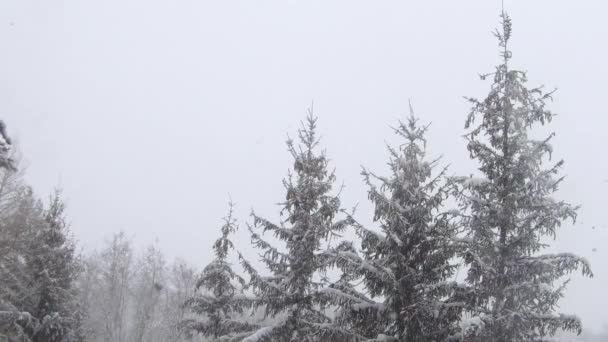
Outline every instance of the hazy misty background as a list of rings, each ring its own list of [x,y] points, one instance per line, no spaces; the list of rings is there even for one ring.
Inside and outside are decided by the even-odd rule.
[[[462,96],[484,97],[490,84],[479,80],[478,74],[492,71],[499,59],[497,43],[491,32],[498,24],[500,1],[326,1],[78,0],[51,1],[1,0],[0,5],[0,114],[26,160],[28,182],[43,196],[59,184],[67,197],[73,232],[86,251],[99,247],[113,232],[124,229],[140,247],[156,240],[168,257],[182,257],[201,268],[211,259],[212,249],[230,192],[242,224],[236,243],[248,255],[254,258],[244,224],[252,207],[262,215],[277,217],[276,203],[284,198],[281,179],[291,165],[284,141],[289,133],[293,135],[313,99],[323,143],[345,188],[341,197],[346,208],[359,203],[359,214],[365,218],[370,208],[360,174],[360,165],[382,172],[388,157],[383,146],[394,138],[389,126],[406,115],[410,98],[419,117],[432,124],[429,136],[430,151],[451,166],[451,173],[468,175],[474,169],[461,136],[469,105]],[[567,178],[562,187],[561,198],[582,206],[577,224],[563,227],[555,245],[557,250],[574,252],[590,260],[596,278],[574,277],[561,308],[579,314],[588,328],[600,330],[608,321],[603,309],[608,305],[608,212],[605,200],[608,185],[606,89],[608,25],[605,20],[608,3],[600,0],[560,1],[511,1],[504,2],[515,24],[511,46],[514,66],[529,71],[530,83],[559,88],[551,108],[559,115],[549,127],[557,132],[554,158],[564,158]]]

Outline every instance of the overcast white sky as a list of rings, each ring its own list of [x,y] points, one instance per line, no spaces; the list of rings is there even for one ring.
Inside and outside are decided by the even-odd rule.
[[[385,141],[394,141],[390,126],[407,113],[407,101],[411,98],[418,116],[432,124],[429,141],[432,154],[443,155],[455,175],[475,172],[461,137],[468,107],[462,96],[484,97],[490,85],[479,80],[477,74],[492,71],[498,60],[497,44],[491,32],[498,24],[500,1],[355,1],[305,0],[299,1],[109,0],[0,0],[0,118],[6,121],[29,166],[27,178],[41,196],[60,184],[66,194],[74,233],[86,250],[99,247],[107,236],[121,229],[131,234],[139,247],[157,240],[169,257],[182,257],[200,267],[210,260],[210,245],[216,237],[229,192],[237,204],[240,221],[245,221],[250,208],[276,218],[276,203],[283,199],[281,180],[291,163],[284,144],[287,132],[293,134],[313,99],[325,147],[345,188],[342,199],[347,208],[361,201],[359,216],[369,216],[369,207],[359,173],[361,164],[380,172],[386,169]],[[582,207],[577,225],[563,227],[554,249],[574,252],[589,259],[597,276],[592,281],[575,276],[561,309],[579,314],[589,328],[598,329],[608,323],[605,313],[608,302],[608,213],[605,202],[608,183],[606,90],[608,26],[605,19],[608,2],[601,0],[553,1],[505,1],[514,23],[513,65],[529,71],[531,84],[559,88],[551,108],[559,115],[550,127],[557,132],[554,157],[565,159],[567,177],[559,196]],[[236,242],[245,251],[249,241],[243,228]]]

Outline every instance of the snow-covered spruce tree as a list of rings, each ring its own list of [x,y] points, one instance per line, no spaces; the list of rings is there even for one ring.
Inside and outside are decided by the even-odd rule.
[[[23,325],[31,325],[31,315],[19,311],[15,304],[17,298],[20,294],[16,290],[21,289],[25,280],[21,271],[20,255],[15,251],[22,251],[23,241],[23,232],[12,223],[20,203],[19,199],[23,193],[25,187],[21,184],[21,180],[10,157],[11,149],[11,140],[7,134],[4,122],[0,119],[0,282],[3,286],[0,286],[0,339],[20,338],[24,337]]]
[[[34,293],[32,297],[33,305],[30,312],[39,320],[40,325],[32,336],[33,341],[47,342],[64,341],[73,337],[75,332],[79,328],[74,324],[78,321],[75,316],[78,312],[78,307],[76,301],[77,295],[74,283],[80,271],[80,263],[75,251],[75,246],[69,234],[69,230],[65,217],[65,205],[60,196],[60,191],[56,191],[51,197],[48,208],[44,212],[44,223],[36,234],[31,244],[31,254],[26,255],[26,266],[32,278],[31,280]]]
[[[34,195],[30,188],[17,182],[15,192],[10,198],[15,204],[6,204],[2,207],[9,210],[2,214],[0,233],[0,280],[3,285],[0,289],[0,337],[5,336],[10,340],[29,341],[60,341],[67,340],[74,341],[75,332],[78,328],[76,294],[73,285],[79,269],[79,263],[75,255],[73,242],[70,238],[63,214],[64,206],[57,193],[53,196],[47,208]]]
[[[293,170],[283,182],[286,192],[286,199],[281,205],[282,222],[275,224],[252,212],[253,226],[249,226],[252,236],[252,244],[263,251],[260,257],[272,275],[264,277],[241,255],[241,263],[250,276],[250,282],[256,297],[255,306],[264,308],[266,317],[277,317],[277,323],[262,328],[244,341],[271,341],[275,342],[300,341],[339,341],[345,333],[333,325],[331,320],[324,311],[325,306],[332,302],[331,293],[323,291],[323,275],[327,267],[327,261],[323,254],[324,242],[348,226],[348,219],[337,219],[341,210],[339,197],[331,194],[335,177],[334,173],[328,170],[328,160],[324,153],[317,152],[319,142],[316,133],[316,119],[310,110],[306,121],[298,132],[300,144],[296,146],[290,138],[287,142],[288,149],[294,159]],[[276,239],[285,244],[283,251],[264,239],[258,230],[272,233]],[[351,340],[349,336],[341,340]]]
[[[557,176],[564,162],[560,161],[546,168],[542,165],[551,157],[552,149],[550,142],[553,134],[542,140],[532,138],[529,131],[536,125],[550,122],[554,114],[545,108],[545,103],[551,98],[552,92],[546,93],[540,88],[526,88],[526,73],[510,68],[511,51],[507,48],[511,34],[511,20],[503,11],[500,31],[496,32],[503,60],[494,73],[482,77],[494,76],[489,95],[483,100],[470,99],[473,107],[466,122],[468,149],[472,158],[480,163],[481,178],[466,177],[458,179],[463,187],[460,199],[468,239],[465,243],[464,260],[469,269],[466,280],[474,292],[470,304],[471,322],[476,322],[476,328],[467,341],[539,341],[560,329],[581,332],[581,322],[574,316],[556,313],[558,300],[562,297],[566,282],[559,282],[562,277],[577,269],[581,269],[584,275],[593,276],[586,260],[569,253],[557,254],[539,254],[547,246],[542,240],[556,235],[556,231],[564,221],[576,218],[576,208],[552,197],[564,177]]]
[[[234,248],[229,236],[237,230],[236,220],[233,216],[233,205],[230,201],[228,214],[224,218],[224,223],[221,229],[221,236],[214,244],[215,259],[208,265],[204,269],[196,283],[196,294],[185,302],[185,306],[195,314],[204,316],[200,319],[187,319],[182,322],[183,329],[189,334],[200,334],[214,341],[240,341],[247,336],[252,334],[258,327],[249,323],[244,318],[244,309],[251,307],[251,300],[245,296],[244,291],[246,284],[245,280],[234,272],[227,258],[230,249]]]
[[[434,173],[438,160],[427,160],[425,133],[428,127],[419,125],[410,106],[410,115],[406,123],[401,122],[393,131],[405,140],[398,149],[388,148],[390,155],[389,166],[392,173],[387,177],[377,176],[364,169],[362,173],[369,188],[368,194],[375,207],[373,220],[378,223],[380,232],[371,231],[356,223],[356,230],[361,239],[361,257],[351,242],[343,243],[333,250],[336,262],[345,275],[344,280],[361,280],[365,293],[358,292],[344,281],[334,289],[343,298],[340,319],[343,323],[371,341],[443,341],[456,333],[464,302],[458,301],[459,285],[451,279],[457,266],[452,262],[457,253],[453,242],[456,235],[456,226],[450,222],[450,214],[442,212],[451,187],[444,176],[446,168]]]
[[[31,252],[30,244],[39,228],[43,223],[43,207],[41,202],[36,199],[31,188],[24,185],[18,180],[14,195],[9,198],[9,203],[4,203],[0,221],[0,282],[3,286],[0,286],[0,340],[7,339],[11,341],[31,341],[31,335],[38,327],[38,320],[33,316],[32,311],[35,292],[32,288],[33,283],[31,275],[26,266],[26,258]]]

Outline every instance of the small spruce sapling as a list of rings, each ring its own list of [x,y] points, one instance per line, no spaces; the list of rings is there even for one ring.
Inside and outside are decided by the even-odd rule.
[[[240,341],[251,333],[256,327],[245,319],[244,313],[245,309],[251,306],[251,301],[244,293],[246,282],[242,277],[235,273],[227,259],[229,251],[235,247],[230,239],[230,234],[234,233],[238,228],[236,220],[233,216],[233,203],[230,201],[228,214],[223,218],[224,223],[221,229],[221,237],[215,241],[213,248],[215,255],[215,259],[205,267],[196,284],[196,294],[185,302],[185,307],[197,315],[202,315],[201,319],[187,319],[182,322],[182,327],[189,335],[200,334],[214,341]]]

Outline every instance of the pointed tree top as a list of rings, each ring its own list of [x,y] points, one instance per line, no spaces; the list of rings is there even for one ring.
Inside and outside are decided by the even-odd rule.
[[[501,26],[500,29],[495,29],[494,34],[499,41],[499,46],[502,48],[501,55],[505,61],[505,64],[512,56],[511,50],[508,50],[508,43],[511,37],[512,33],[512,22],[510,17],[507,12],[503,8],[500,15],[500,22]]]
[[[426,140],[424,136],[428,128],[428,125],[419,125],[419,120],[416,116],[412,105],[411,100],[408,100],[409,110],[409,114],[407,118],[407,123],[399,121],[399,127],[393,129],[395,133],[402,136],[407,139],[410,143],[414,143],[419,141],[426,145]]]
[[[222,236],[215,242],[213,248],[217,258],[220,259],[226,259],[229,249],[233,248],[233,244],[229,239],[229,234],[236,232],[237,228],[236,220],[233,216],[234,204],[230,198],[228,203],[229,209],[227,215],[223,219],[224,223],[221,229]]]
[[[314,114],[314,101],[308,109],[307,108],[307,113],[306,122],[302,122],[302,128],[300,128],[298,132],[300,139],[305,146],[309,149],[313,148],[318,144],[318,139],[316,136],[316,123],[318,119]]]

